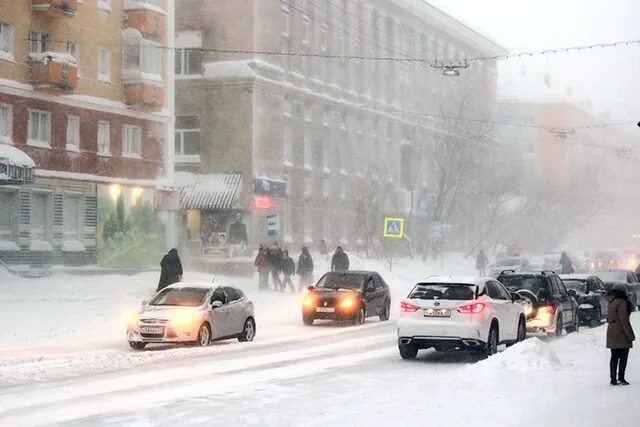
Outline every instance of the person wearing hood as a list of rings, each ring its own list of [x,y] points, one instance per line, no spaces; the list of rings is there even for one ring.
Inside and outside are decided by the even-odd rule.
[[[179,257],[177,249],[173,248],[163,257],[160,264],[161,268],[161,273],[157,289],[157,292],[172,284],[180,282],[182,280],[183,270],[180,258]]]
[[[267,249],[261,244],[259,248],[258,253],[255,259],[254,264],[256,266],[259,277],[259,290],[268,289],[268,281],[270,269],[269,263],[267,255]]]
[[[481,249],[478,254],[476,260],[476,269],[477,269],[480,276],[483,277],[486,275],[486,268],[489,263],[488,257],[487,256],[484,251],[484,250]]]
[[[332,258],[331,265],[331,271],[344,271],[349,270],[349,260],[348,255],[344,252],[342,247],[338,246]]]
[[[313,280],[313,276],[314,264],[311,256],[307,247],[303,247],[299,258],[297,272],[299,276],[299,292],[303,292],[306,288],[312,284]]]
[[[560,265],[562,270],[562,274],[571,274],[575,272],[574,268],[573,267],[571,259],[566,252],[562,252],[559,262]]]
[[[611,350],[610,367],[610,385],[628,385],[625,376],[625,372],[627,364],[629,349],[632,348],[635,337],[629,318],[632,307],[627,294],[626,286],[622,284],[617,284],[612,289],[610,293],[612,298],[608,305],[608,324],[606,336],[606,347]]]
[[[283,278],[281,288],[281,292],[285,292],[284,291],[288,284],[293,294],[296,291],[291,276],[295,274],[296,268],[294,260],[289,256],[288,250],[284,250],[283,253],[282,269],[283,273]]]

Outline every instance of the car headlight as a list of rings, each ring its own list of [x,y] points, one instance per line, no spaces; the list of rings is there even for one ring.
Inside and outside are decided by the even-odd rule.
[[[177,323],[182,326],[191,326],[196,323],[196,317],[194,314],[190,313],[186,313],[179,315],[177,319]]]
[[[355,307],[355,302],[353,298],[344,298],[340,303],[340,307],[343,308],[348,309],[353,307],[354,305]]]
[[[308,295],[304,297],[303,302],[303,306],[308,307],[312,307],[316,305],[315,298],[314,298],[310,295]]]
[[[132,312],[134,311],[127,313],[125,317],[126,324],[129,326],[133,326],[137,324],[138,319],[138,315],[137,312]]]

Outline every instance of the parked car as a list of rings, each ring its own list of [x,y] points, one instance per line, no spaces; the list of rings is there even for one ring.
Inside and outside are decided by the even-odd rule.
[[[442,277],[434,276],[417,283],[407,297],[400,303],[400,318],[398,322],[398,345],[400,354],[403,359],[414,359],[420,349],[433,348],[438,351],[469,349],[479,351],[489,355],[496,353],[498,345],[502,342],[509,345],[526,339],[526,329],[524,309],[508,291],[497,280],[490,278],[458,277]]]
[[[339,320],[349,320],[356,324],[363,324],[367,317],[377,316],[382,321],[388,320],[390,315],[391,296],[388,285],[377,272],[367,271],[336,271],[329,272],[322,276],[315,286],[309,287],[309,293],[303,298],[302,311],[302,320],[305,325],[312,325],[316,319]]]
[[[240,342],[252,341],[256,333],[254,306],[240,289],[215,284],[177,283],[169,286],[157,293],[136,312],[129,314],[127,321],[127,339],[132,349],[143,349],[149,343],[191,343],[197,346],[208,346],[211,341],[232,338],[237,338]]]
[[[592,273],[604,281],[606,290],[608,291],[616,284],[624,284],[627,289],[628,296],[634,310],[640,307],[640,283],[638,283],[638,278],[632,270],[609,268],[611,269],[603,269]]]
[[[551,271],[525,273],[511,272],[505,272],[497,278],[510,292],[519,294],[525,308],[527,331],[536,333],[543,332],[550,334],[561,335],[564,328],[569,333],[578,331],[580,324],[578,314],[578,302],[570,296],[564,284],[557,274]]]
[[[600,326],[602,319],[606,319],[608,306],[607,293],[604,282],[596,276],[587,274],[573,274],[569,275],[559,275],[565,285],[569,293],[573,295],[578,301],[579,317],[581,324],[588,324],[593,327]]]
[[[508,270],[515,271],[531,271],[530,264],[529,260],[525,258],[521,257],[507,257],[497,260],[490,268],[490,276],[494,278],[498,276],[504,271]]]

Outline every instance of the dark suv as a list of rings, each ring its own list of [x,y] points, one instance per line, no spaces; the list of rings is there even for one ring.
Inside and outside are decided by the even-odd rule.
[[[564,328],[569,333],[578,331],[580,325],[578,313],[578,304],[575,298],[570,296],[562,280],[552,271],[548,271],[524,273],[518,273],[510,271],[500,273],[498,279],[510,292],[519,295],[521,303],[525,306],[525,314],[527,318],[527,332],[545,332],[550,334],[561,335]]]
[[[391,301],[389,287],[378,273],[367,271],[336,271],[325,273],[315,286],[309,287],[309,291],[303,300],[302,309],[302,318],[305,325],[312,325],[315,319],[350,320],[355,324],[363,324],[366,317],[377,316],[383,321],[389,320]]]

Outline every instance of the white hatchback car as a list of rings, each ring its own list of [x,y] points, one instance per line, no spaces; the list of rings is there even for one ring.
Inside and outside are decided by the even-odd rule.
[[[240,289],[216,284],[203,284],[177,283],[167,287],[159,292],[135,313],[130,313],[127,319],[127,339],[132,349],[143,349],[148,343],[193,343],[198,346],[207,346],[213,340],[236,338],[242,342],[253,341],[256,331],[254,306]]]
[[[518,296],[512,296],[499,281],[491,278],[461,277],[443,277],[433,276],[419,282],[401,303],[398,324],[398,344],[401,357],[405,359],[414,359],[420,349],[433,348],[438,351],[468,349],[481,351],[488,355],[496,353],[498,345],[502,343],[509,345],[526,339],[526,319],[523,306],[517,303]]]

